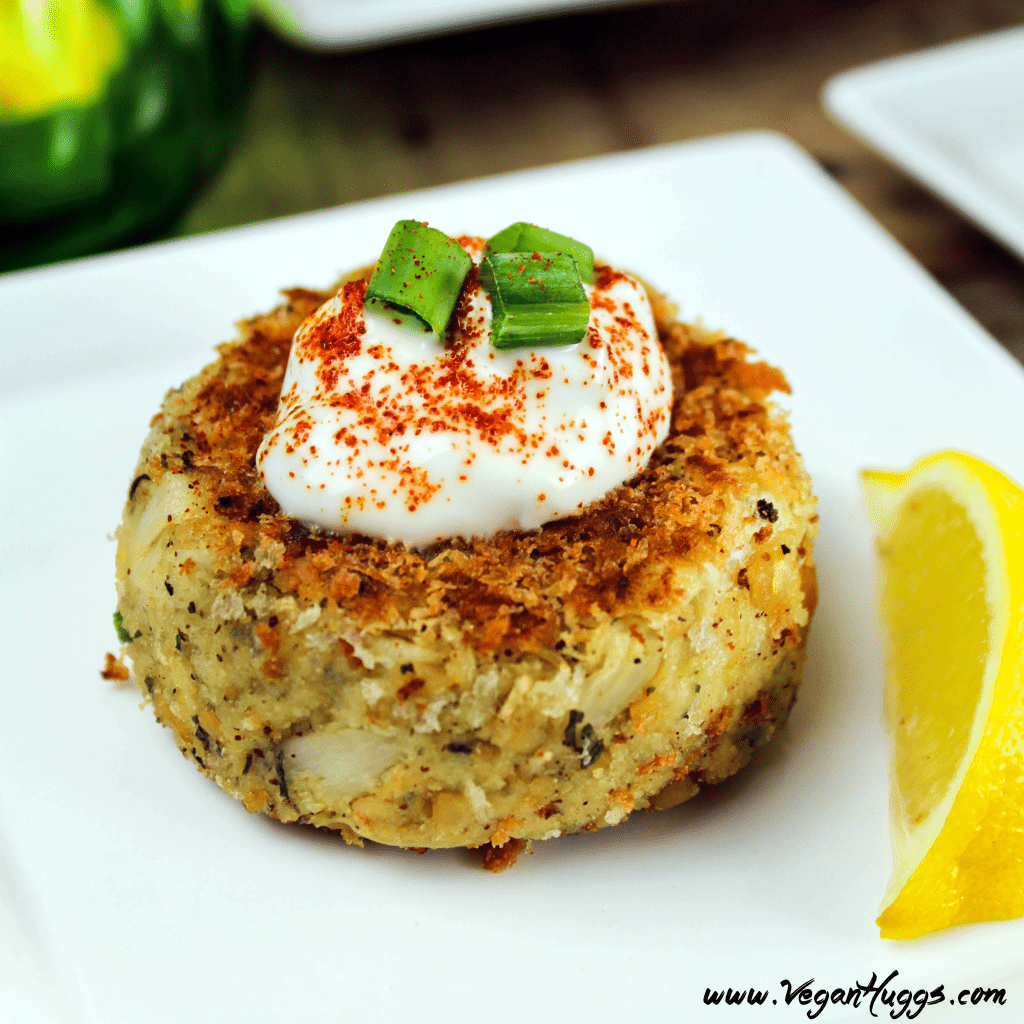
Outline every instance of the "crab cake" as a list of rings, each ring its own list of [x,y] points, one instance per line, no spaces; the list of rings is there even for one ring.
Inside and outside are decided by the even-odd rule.
[[[670,808],[739,770],[786,719],[798,689],[816,593],[812,551],[817,519],[810,484],[782,413],[766,397],[788,386],[781,372],[751,358],[743,343],[679,322],[669,303],[649,290],[655,324],[670,367],[674,397],[666,436],[639,473],[577,512],[541,526],[415,546],[316,528],[285,515],[260,478],[256,452],[273,427],[292,340],[299,325],[334,294],[297,289],[272,313],[247,321],[215,362],[167,396],[141,452],[117,538],[118,622],[139,686],[187,759],[252,811],[337,830],[352,843],[363,839],[412,848],[517,844],[617,824],[638,808]]]

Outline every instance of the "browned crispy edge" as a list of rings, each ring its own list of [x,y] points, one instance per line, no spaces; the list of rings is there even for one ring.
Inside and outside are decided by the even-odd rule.
[[[284,514],[256,475],[255,452],[274,419],[292,336],[299,324],[334,292],[294,288],[285,292],[287,303],[241,324],[239,339],[219,347],[220,358],[181,391],[174,416],[164,422],[165,445],[139,471],[155,478],[165,472],[187,473],[195,500],[219,517],[242,554],[270,541],[284,544],[284,558],[273,577],[278,590],[307,600],[336,602],[362,628],[387,627],[415,606],[436,614],[455,610],[465,624],[465,642],[482,652],[543,650],[558,640],[561,607],[578,614],[627,614],[631,609],[669,607],[673,598],[669,569],[659,579],[646,568],[712,553],[718,533],[719,493],[738,466],[767,456],[795,460],[784,421],[770,413],[764,401],[773,390],[790,390],[782,373],[765,363],[750,361],[745,344],[677,322],[673,306],[651,292],[660,337],[672,366],[675,399],[670,433],[644,471],[578,515],[529,532],[506,531],[489,538],[456,539],[421,551],[360,536],[340,536],[313,530]],[[231,586],[245,586],[258,565],[246,558],[235,560]]]

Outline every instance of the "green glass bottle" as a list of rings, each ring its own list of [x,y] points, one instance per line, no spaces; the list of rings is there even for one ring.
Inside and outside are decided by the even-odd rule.
[[[242,107],[247,76],[248,3],[244,0],[0,0],[0,272],[75,257],[146,239],[167,228],[225,152],[235,132]]]

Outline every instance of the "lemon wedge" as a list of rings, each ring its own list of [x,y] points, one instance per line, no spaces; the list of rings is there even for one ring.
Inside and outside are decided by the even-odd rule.
[[[881,614],[888,638],[885,718],[893,739],[890,806],[894,861],[893,875],[877,921],[883,938],[909,938],[957,924],[1012,918],[1024,914],[1024,491],[981,459],[948,450],[919,461],[906,472],[865,471],[862,475],[865,502],[876,531],[881,573]]]

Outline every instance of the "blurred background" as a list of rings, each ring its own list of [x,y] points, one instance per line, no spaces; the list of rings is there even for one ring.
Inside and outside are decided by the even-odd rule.
[[[486,0],[202,0],[0,0],[0,270],[16,269],[160,238],[175,238],[501,172],[748,129],[783,131],[806,149],[1005,346],[1024,362],[1024,265],[830,120],[820,102],[821,87],[832,75],[857,65],[1024,23],[1022,0],[681,0],[655,3],[525,0],[515,9]]]

